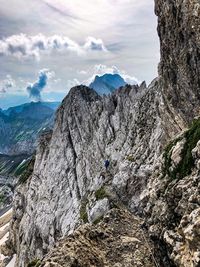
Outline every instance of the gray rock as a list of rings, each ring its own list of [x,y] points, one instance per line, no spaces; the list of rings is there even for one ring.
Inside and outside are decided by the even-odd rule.
[[[106,213],[107,212],[109,211],[110,207],[108,198],[103,198],[105,199],[100,200],[95,203],[94,207],[91,208],[91,210],[89,210],[89,222],[93,223],[93,222],[97,221],[97,220],[102,218]]]

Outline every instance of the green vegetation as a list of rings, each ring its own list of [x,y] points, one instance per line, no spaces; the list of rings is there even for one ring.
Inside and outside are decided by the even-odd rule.
[[[81,220],[85,223],[88,223],[88,217],[86,208],[88,203],[88,199],[86,198],[82,200],[82,203],[80,209],[79,213],[80,211],[80,216]]]
[[[104,187],[99,188],[95,193],[95,196],[97,201],[106,198],[104,197],[108,197],[108,195]]]
[[[21,173],[19,180],[19,184],[21,184],[25,183],[30,176],[33,172],[35,160],[35,156],[34,155],[28,163],[27,165],[26,163],[24,167],[21,167],[21,171],[18,172]],[[23,172],[22,170],[23,168]]]
[[[195,147],[197,143],[200,139],[200,118],[194,121],[189,129],[185,132],[184,136],[186,140],[181,155],[181,160],[179,164],[172,171],[170,170],[171,164],[171,160],[172,148],[180,139],[180,138],[175,140],[168,145],[165,150],[164,155],[164,162],[163,175],[167,174],[173,179],[181,179],[190,174],[195,163],[192,155],[192,151]]]
[[[4,168],[4,166],[2,165],[0,165],[0,174],[3,172]]]
[[[134,159],[133,155],[128,155],[126,158],[126,160],[131,161],[129,162],[134,162]]]
[[[41,261],[38,259],[36,259],[34,260],[29,263],[28,263],[27,267],[39,267],[41,265]]]
[[[30,158],[29,156],[25,154],[9,156],[7,155],[2,155],[1,153],[0,158],[0,174],[3,175],[12,175],[17,176],[21,174],[24,171],[23,168],[25,169],[26,165],[28,165],[29,160],[30,162]]]
[[[0,194],[0,204],[2,204],[4,202],[5,198],[4,194]]]
[[[93,223],[95,225],[96,225],[102,221],[103,217],[104,216],[100,216],[100,217],[96,219]]]
[[[14,175],[19,176],[20,175],[27,169],[30,162],[30,160],[26,160],[28,161],[25,161],[25,163],[19,165],[15,171]]]

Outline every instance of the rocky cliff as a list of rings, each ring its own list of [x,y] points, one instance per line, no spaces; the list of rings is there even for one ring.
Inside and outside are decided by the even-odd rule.
[[[78,233],[73,231],[83,223],[97,224],[97,227],[86,225],[91,229],[98,229],[99,222],[110,209],[124,207],[132,212],[145,218],[144,226],[154,242],[150,242],[151,260],[155,258],[157,266],[199,266],[199,188],[198,163],[199,153],[198,142],[200,138],[198,121],[192,124],[190,129],[182,133],[186,128],[199,113],[199,35],[199,1],[162,1],[156,0],[156,12],[159,18],[158,29],[161,40],[161,50],[160,77],[152,82],[147,89],[144,83],[140,86],[124,86],[109,96],[101,97],[93,90],[83,86],[72,88],[57,112],[55,125],[53,131],[42,136],[37,151],[33,174],[18,189],[15,196],[14,213],[10,238],[11,244],[17,255],[17,266],[26,266],[28,262],[35,261],[35,266],[84,266],[82,258],[86,255],[81,255],[82,244],[91,244],[95,246],[87,260],[95,256],[95,248],[103,254],[99,264],[86,264],[86,266],[109,266],[113,265],[102,260],[107,250],[107,261],[111,258],[108,254],[112,252],[107,246],[103,249],[102,244],[108,242],[102,236],[100,241],[94,244],[90,237],[85,237],[84,225]],[[35,259],[42,259],[54,247],[57,242],[73,232],[72,236],[59,242],[56,248],[41,262]],[[109,159],[110,163],[109,170],[105,170],[103,165],[104,159]],[[122,261],[118,260],[115,266],[131,266]],[[152,266],[149,262],[134,266]],[[61,265],[64,257],[68,258],[66,265]],[[73,262],[74,256],[78,254],[78,261]],[[170,139],[174,140],[166,147]],[[60,255],[61,259],[54,260]]]
[[[16,195],[15,215],[16,219],[13,223],[13,229],[18,228],[15,245],[20,253],[18,266],[22,266],[28,259],[41,258],[55,243],[59,238],[71,233],[81,222],[81,209],[86,198],[87,199],[104,185],[105,180],[110,180],[116,193],[123,202],[133,210],[137,210],[140,194],[145,188],[149,176],[152,172],[161,151],[163,132],[158,110],[160,101],[158,82],[154,82],[149,88],[133,86],[128,86],[117,91],[113,95],[102,98],[93,90],[83,86],[73,88],[63,102],[57,113],[57,117],[53,132],[41,138],[36,157],[36,161],[33,175]],[[93,206],[103,205],[106,212],[109,208],[109,201],[105,200],[103,204],[95,200],[91,204],[91,212],[88,209],[88,216],[92,212]],[[108,174],[104,169],[104,159],[109,159],[111,163]],[[145,121],[147,113],[149,120]],[[25,196],[22,191],[26,192]]]
[[[200,262],[200,187],[199,164],[200,156],[199,152],[200,138],[200,120],[198,119],[191,125],[189,129],[170,142],[166,147],[164,151],[160,166],[153,174],[149,180],[147,186],[140,198],[141,209],[146,220],[146,224],[149,234],[158,246],[165,244],[170,258],[172,259],[176,266],[199,266]]]
[[[179,115],[187,122],[192,119],[199,113],[199,109],[200,93],[199,89],[200,81],[200,24],[199,19],[200,15],[199,0],[189,0],[185,1],[181,0],[177,0],[173,1],[169,0],[165,1],[159,0],[155,0],[155,11],[158,17],[158,33],[160,38],[161,50],[161,61],[159,67],[159,73],[161,78],[160,82],[162,89],[165,102],[168,107],[170,112],[175,112],[175,117]]]

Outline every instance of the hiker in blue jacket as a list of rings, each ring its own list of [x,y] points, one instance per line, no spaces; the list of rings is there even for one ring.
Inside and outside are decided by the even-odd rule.
[[[104,165],[106,169],[107,170],[110,164],[109,160],[105,160],[104,163]]]

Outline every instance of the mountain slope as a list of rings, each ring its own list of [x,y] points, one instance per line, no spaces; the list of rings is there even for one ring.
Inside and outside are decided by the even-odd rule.
[[[23,154],[11,156],[0,154],[0,207],[1,209],[7,206],[12,204],[14,192],[14,189],[18,181],[18,178],[23,172],[27,167],[31,157],[29,155]]]
[[[17,106],[8,108],[7,110],[2,110],[3,113],[8,116],[12,114],[12,113],[14,114],[18,114],[25,111],[27,109],[33,109],[33,113],[34,112],[34,108],[37,109],[35,108],[43,107],[47,107],[51,109],[56,110],[60,104],[60,102],[29,102],[31,103],[27,103]]]
[[[54,114],[58,103],[54,103],[38,102],[36,103],[33,102],[15,107],[10,108],[4,111],[0,111],[0,131],[1,135],[0,140],[0,149],[1,153],[8,154],[19,154],[24,153],[31,154],[35,148],[37,138],[39,133],[45,128],[52,127],[54,118]]]
[[[102,76],[96,76],[94,81],[88,86],[91,88],[92,88],[100,95],[106,94],[106,95],[113,92],[114,90],[126,85],[126,83],[122,77],[118,74],[105,74]]]

